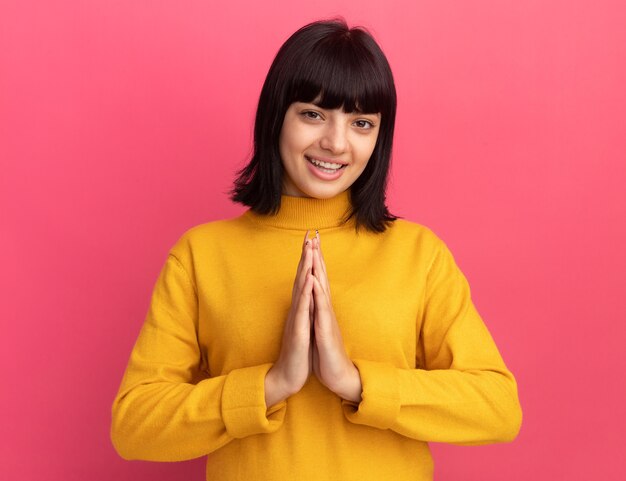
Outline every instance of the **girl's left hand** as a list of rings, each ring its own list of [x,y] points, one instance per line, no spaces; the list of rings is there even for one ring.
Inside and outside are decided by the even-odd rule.
[[[359,403],[361,399],[362,386],[359,371],[346,353],[340,330],[331,304],[329,283],[326,272],[326,268],[321,250],[319,232],[313,239],[313,267],[312,271],[314,275],[313,287],[314,309],[313,330],[314,334],[313,343],[313,370],[320,382],[343,399]]]

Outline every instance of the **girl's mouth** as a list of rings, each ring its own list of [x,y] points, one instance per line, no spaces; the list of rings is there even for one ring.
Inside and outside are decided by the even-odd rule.
[[[348,165],[342,164],[326,162],[320,161],[307,156],[305,156],[306,160],[311,164],[318,170],[327,174],[334,174]]]

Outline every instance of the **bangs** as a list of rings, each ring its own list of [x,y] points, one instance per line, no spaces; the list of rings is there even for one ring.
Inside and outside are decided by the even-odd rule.
[[[377,58],[370,52],[340,39],[332,44],[319,44],[309,52],[303,55],[287,90],[288,105],[294,102],[314,103],[324,109],[342,108],[345,113],[357,112],[367,114],[380,113],[384,115],[388,113],[393,102],[393,79],[384,74],[389,70],[388,65],[381,65],[381,60],[386,63],[384,59]]]

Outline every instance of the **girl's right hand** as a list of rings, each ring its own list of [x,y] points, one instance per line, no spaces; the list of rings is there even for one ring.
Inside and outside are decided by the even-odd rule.
[[[298,392],[305,384],[311,372],[311,331],[310,311],[312,306],[313,274],[311,273],[313,262],[312,242],[308,239],[309,231],[307,231],[303,243],[301,256],[293,286],[291,307],[284,328],[280,354],[277,360],[267,374],[265,380],[265,400],[268,408],[277,403]]]

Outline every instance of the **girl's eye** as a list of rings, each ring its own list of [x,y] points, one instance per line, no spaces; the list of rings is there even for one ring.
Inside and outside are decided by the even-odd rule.
[[[314,111],[305,111],[301,113],[305,118],[315,120],[317,120],[321,118],[319,113]]]
[[[374,127],[374,124],[371,122],[367,120],[357,120],[355,123],[356,126],[361,129],[370,129]]]

